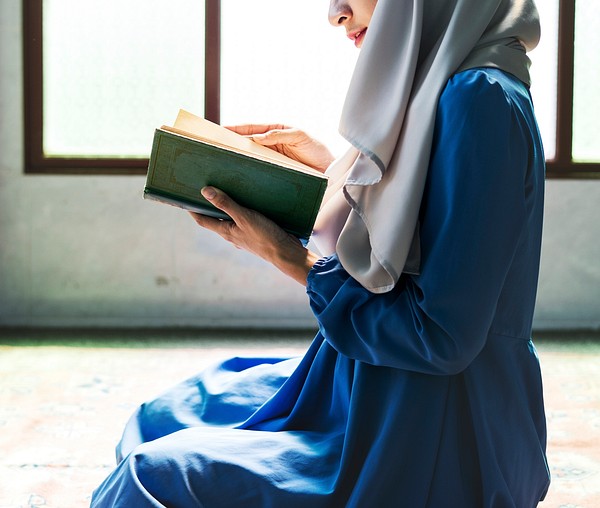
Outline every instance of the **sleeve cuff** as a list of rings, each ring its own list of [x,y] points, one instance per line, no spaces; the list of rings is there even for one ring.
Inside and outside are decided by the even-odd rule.
[[[316,313],[320,312],[334,297],[350,276],[343,268],[336,254],[321,258],[316,262],[308,274],[306,291],[311,301],[311,306]]]

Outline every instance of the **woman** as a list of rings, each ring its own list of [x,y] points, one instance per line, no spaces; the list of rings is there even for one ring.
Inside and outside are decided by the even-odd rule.
[[[263,258],[305,286],[320,330],[303,359],[229,359],[140,408],[128,425],[119,448],[121,464],[94,493],[92,506],[243,507],[534,507],[544,496],[550,482],[545,457],[546,435],[540,372],[535,350],[530,338],[540,255],[544,178],[544,157],[530,99],[527,51],[536,45],[539,34],[538,14],[531,0],[331,0],[329,17],[362,49],[344,107],[340,130],[353,147],[335,162],[325,148],[295,129],[237,127],[260,142],[328,172],[331,182],[313,234],[319,256],[259,214],[239,206],[218,189],[204,188],[202,194],[234,219],[227,223],[194,214],[197,223]]]

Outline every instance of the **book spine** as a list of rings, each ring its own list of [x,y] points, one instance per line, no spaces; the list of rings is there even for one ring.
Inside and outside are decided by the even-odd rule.
[[[220,219],[231,220],[231,218],[225,213],[211,206],[204,206],[200,203],[182,200],[181,198],[169,194],[169,193],[146,187],[145,187],[143,195],[144,199],[155,201],[170,205],[189,211],[195,212]]]

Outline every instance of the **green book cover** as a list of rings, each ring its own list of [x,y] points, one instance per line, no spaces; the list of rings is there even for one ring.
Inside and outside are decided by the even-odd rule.
[[[310,235],[327,186],[327,177],[314,170],[304,170],[293,160],[288,168],[281,155],[277,154],[278,159],[272,159],[226,147],[216,141],[199,139],[202,133],[189,133],[175,128],[163,127],[155,131],[143,198],[155,200],[222,219],[230,219],[225,213],[217,209],[201,196],[200,189],[208,185],[220,188],[242,206],[258,211],[275,222],[285,230],[303,239],[307,239]]]

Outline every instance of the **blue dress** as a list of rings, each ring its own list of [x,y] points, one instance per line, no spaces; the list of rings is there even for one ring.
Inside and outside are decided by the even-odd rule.
[[[420,276],[404,275],[389,294],[370,294],[345,272],[336,256],[322,258],[309,274],[307,293],[320,329],[303,358],[234,358],[214,366],[140,407],[128,424],[118,449],[120,464],[94,492],[92,507],[127,507],[212,508],[233,507],[474,508],[535,507],[548,490],[549,476],[545,455],[546,435],[540,368],[531,335],[540,254],[544,180],[544,157],[527,87],[513,77],[496,69],[473,69],[452,76],[439,99],[432,154],[420,218],[422,267]]]

